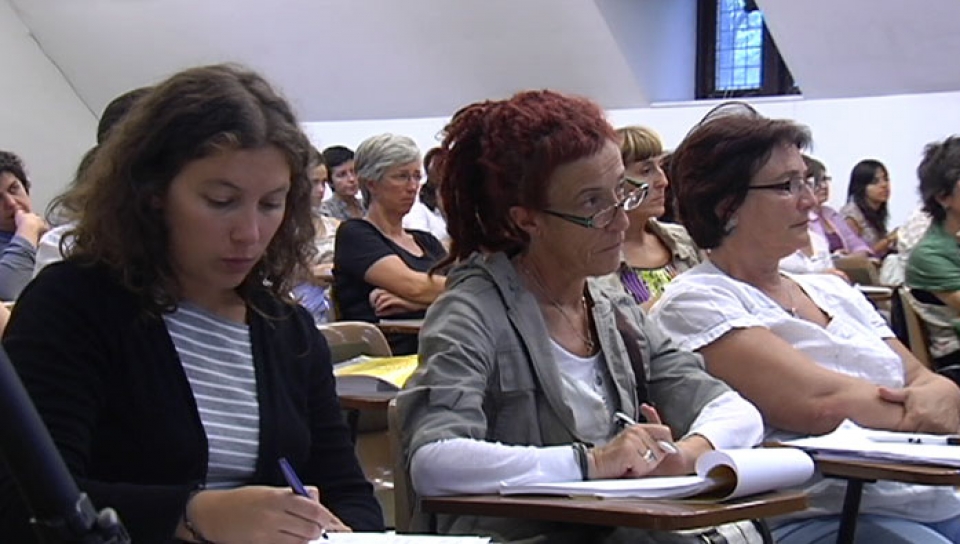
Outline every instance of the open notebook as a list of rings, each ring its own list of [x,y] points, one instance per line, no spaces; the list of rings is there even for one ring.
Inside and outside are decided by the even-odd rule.
[[[895,432],[862,428],[852,421],[845,420],[837,429],[826,435],[787,441],[782,444],[810,451],[821,452],[846,457],[870,460],[933,464],[960,468],[960,445],[947,445],[946,441],[960,442],[960,437],[953,436]]]
[[[701,456],[696,463],[696,476],[657,477],[514,485],[501,483],[500,493],[505,495],[526,494],[582,496],[601,498],[638,498],[657,499],[693,497],[716,500],[725,500],[803,484],[813,475],[814,465],[810,456],[800,450],[789,448],[751,449],[711,451]]]

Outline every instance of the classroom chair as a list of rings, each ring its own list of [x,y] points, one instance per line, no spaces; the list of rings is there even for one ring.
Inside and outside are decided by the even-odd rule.
[[[400,437],[400,427],[398,411],[395,398],[389,402],[388,413],[388,429],[390,450],[394,465],[393,476],[393,511],[396,533],[406,533],[411,532],[411,521],[416,499],[410,484]]]
[[[896,296],[900,296],[900,304],[906,326],[910,349],[914,355],[923,365],[929,369],[933,369],[933,361],[929,349],[929,338],[926,327],[915,308],[916,301],[910,293],[910,289],[906,286],[902,286],[896,290]]]
[[[340,321],[329,323],[320,324],[316,326],[326,339],[331,351],[332,359],[334,364],[348,360],[361,355],[388,357],[393,355],[390,347],[385,337],[376,325],[370,323],[355,321]]]

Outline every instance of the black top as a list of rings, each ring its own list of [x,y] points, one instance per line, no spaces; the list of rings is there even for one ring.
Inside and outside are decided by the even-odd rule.
[[[446,256],[446,251],[440,241],[428,232],[416,230],[406,230],[414,239],[423,252],[423,256],[415,256],[388,238],[373,224],[363,219],[351,219],[341,223],[336,235],[334,262],[334,289],[340,319],[375,323],[380,321],[369,302],[369,295],[376,286],[366,282],[364,278],[366,271],[384,256],[396,255],[413,271],[428,272],[433,265]],[[395,356],[417,353],[417,336],[408,334],[386,335]],[[423,319],[424,310],[391,315],[389,319]]]
[[[136,543],[171,542],[189,492],[204,481],[208,463],[208,446],[192,391],[163,319],[141,313],[135,297],[115,282],[105,268],[84,267],[69,261],[49,266],[22,292],[4,335],[4,345],[73,476],[97,508],[114,507]],[[260,413],[259,453],[251,485],[287,486],[276,461],[286,456],[306,484],[321,488],[324,505],[356,531],[383,530],[382,512],[361,470],[336,396],[328,346],[304,308],[283,304],[264,291],[257,294],[248,315]],[[4,542],[35,543],[27,525],[26,506],[17,493],[6,467],[0,467],[0,532]]]

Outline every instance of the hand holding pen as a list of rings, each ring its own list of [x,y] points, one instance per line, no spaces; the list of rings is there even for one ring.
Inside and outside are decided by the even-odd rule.
[[[654,408],[646,403],[641,406],[641,412],[650,423],[658,424],[662,424],[658,414]],[[615,413],[615,420],[623,426],[638,425],[638,422],[623,412],[619,411]],[[666,454],[677,454],[679,451],[672,441],[658,440],[657,444],[662,451]]]
[[[281,471],[286,481],[296,495],[310,499],[318,504],[324,513],[326,513],[330,519],[325,522],[315,521],[320,527],[320,538],[328,539],[327,532],[351,532],[351,529],[344,524],[324,507],[320,503],[319,489],[313,488],[315,493],[310,493],[308,488],[304,486],[302,482],[286,458],[281,457],[278,461]]]
[[[642,413],[650,422],[639,425],[623,413],[618,419],[622,421],[624,417],[631,422],[608,443],[593,448],[587,452],[588,468],[588,476],[592,479],[617,478],[633,478],[646,476],[657,471],[664,460],[676,456],[667,452],[672,444],[671,429],[661,424],[653,407],[648,407]],[[660,443],[668,445],[663,448]]]

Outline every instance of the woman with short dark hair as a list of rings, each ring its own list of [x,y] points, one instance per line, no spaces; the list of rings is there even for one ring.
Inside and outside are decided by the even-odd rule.
[[[943,141],[929,144],[917,171],[924,208],[931,218],[931,225],[911,253],[906,270],[906,284],[910,287],[912,298],[917,302],[916,309],[925,322],[930,342],[930,352],[938,369],[960,364],[960,280],[960,249],[957,244],[960,231],[960,191],[957,186],[960,181],[960,137],[953,136]]]
[[[783,440],[829,432],[848,419],[864,427],[893,430],[956,433],[960,430],[960,390],[950,381],[929,371],[897,340],[883,319],[857,290],[832,274],[786,274],[779,269],[780,260],[808,243],[808,222],[817,200],[800,153],[810,142],[809,129],[792,121],[766,118],[743,106],[723,107],[696,126],[675,150],[672,171],[682,218],[697,244],[709,250],[708,259],[672,281],[650,315],[681,347],[702,353],[709,373],[721,378],[757,406],[765,418],[767,440]],[[865,487],[857,539],[888,543],[953,542],[960,532],[960,500],[952,488],[881,482]],[[815,513],[802,520],[778,520],[773,531],[779,543],[835,542],[845,482],[825,479],[807,487]]]

